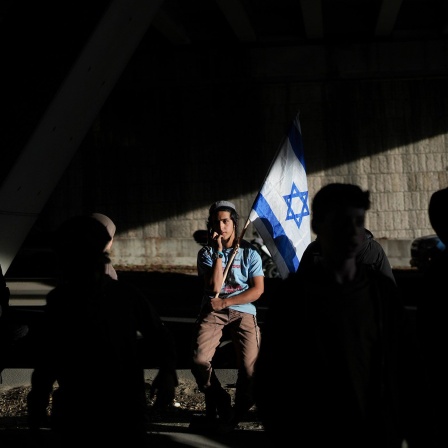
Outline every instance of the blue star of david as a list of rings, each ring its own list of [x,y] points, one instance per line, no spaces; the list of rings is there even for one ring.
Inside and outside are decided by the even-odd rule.
[[[288,207],[287,211],[286,220],[290,220],[293,219],[296,223],[299,229],[300,229],[303,218],[310,215],[309,209],[307,204],[308,196],[308,191],[300,192],[293,181],[290,194],[283,197]],[[294,213],[293,208],[293,198],[299,198],[302,203],[302,208],[300,213]],[[299,209],[300,202],[297,207]]]

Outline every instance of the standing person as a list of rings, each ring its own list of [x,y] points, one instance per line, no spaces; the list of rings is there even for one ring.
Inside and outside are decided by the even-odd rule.
[[[347,448],[401,448],[403,439],[400,414],[398,384],[405,315],[399,292],[394,281],[368,265],[357,261],[357,255],[365,237],[365,215],[370,206],[369,192],[353,184],[332,183],[318,190],[312,204],[312,228],[320,242],[321,256],[307,269],[290,276],[283,284],[277,300],[271,302],[264,327],[263,340],[255,372],[256,405],[268,436],[275,438],[277,434],[288,432],[306,442],[306,447],[317,448],[340,446]],[[288,363],[293,356],[298,366],[294,371]]]
[[[448,398],[448,369],[445,355],[448,338],[448,329],[446,319],[448,308],[448,304],[446,296],[446,281],[448,274],[448,188],[444,188],[434,192],[431,196],[428,207],[428,214],[431,225],[445,247],[444,251],[440,249],[435,256],[430,260],[428,269],[424,273],[423,282],[425,294],[421,296],[417,304],[417,333],[424,371],[426,378],[426,387],[428,400],[425,404],[425,414],[430,416],[435,437],[435,446],[439,448],[447,445],[446,425],[448,420],[447,402]]]
[[[112,220],[106,215],[96,212],[91,214],[92,217],[101,223],[105,226],[110,237],[110,240],[105,247],[105,251],[109,253],[112,247],[113,241],[115,234],[116,230],[116,226]],[[112,278],[116,280],[118,279],[117,274],[111,262],[106,265],[106,273]]]
[[[231,429],[236,426],[244,415],[254,405],[253,390],[253,373],[260,346],[260,331],[257,320],[254,302],[258,300],[264,291],[264,278],[261,257],[254,247],[246,240],[242,240],[232,262],[231,257],[238,242],[238,216],[234,203],[227,201],[217,201],[210,206],[207,227],[209,234],[209,244],[199,250],[197,260],[198,273],[204,280],[203,300],[196,324],[196,331],[193,342],[193,362],[192,371],[199,389],[205,395],[206,413],[206,425],[210,425],[210,429],[217,427]],[[221,385],[211,365],[225,327],[229,328],[234,342],[239,364],[235,395],[235,402],[232,409],[230,396]],[[225,268],[230,268],[225,279],[224,274]]]
[[[88,441],[98,446],[126,445],[134,448],[143,446],[146,438],[146,420],[147,412],[144,373],[143,365],[150,363],[158,366],[159,371],[151,386],[151,395],[156,397],[156,406],[164,407],[173,402],[177,378],[175,367],[176,357],[174,340],[146,297],[136,288],[122,281],[117,281],[105,274],[105,264],[109,262],[105,248],[110,239],[105,227],[91,216],[73,217],[62,224],[56,233],[55,250],[62,267],[62,277],[60,282],[47,296],[44,317],[43,333],[39,342],[36,365],[32,374],[31,387],[28,397],[28,413],[30,428],[34,431],[47,424],[47,408],[51,400],[50,424],[62,447],[80,447]],[[139,354],[138,332],[153,345],[155,350],[148,352],[148,359],[142,361]],[[58,387],[53,390],[56,382]]]

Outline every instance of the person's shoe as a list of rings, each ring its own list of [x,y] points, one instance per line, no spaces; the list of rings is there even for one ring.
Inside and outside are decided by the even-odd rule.
[[[224,389],[220,388],[215,395],[216,399],[216,403],[217,411],[220,421],[230,423],[234,416],[233,410],[231,402],[231,397],[229,393]]]
[[[205,391],[205,400],[206,414],[207,418],[211,419],[212,420],[218,418],[217,403],[216,393],[212,390],[210,389]]]
[[[189,430],[194,433],[203,434],[209,434],[217,432],[218,423],[218,419],[216,416],[215,418],[207,416],[206,414],[194,414],[190,422],[189,426]]]
[[[228,420],[227,421],[220,418],[218,418],[218,421],[216,427],[216,433],[220,435],[224,435],[229,433],[233,431],[237,428],[238,424],[234,422],[232,418]]]

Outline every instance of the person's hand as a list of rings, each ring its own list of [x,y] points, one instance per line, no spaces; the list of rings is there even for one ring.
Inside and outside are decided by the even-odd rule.
[[[215,249],[222,252],[223,248],[222,241],[223,236],[218,234],[217,232],[213,232],[212,239],[214,241],[215,245]]]
[[[218,297],[215,297],[210,299],[210,306],[213,311],[219,311],[225,308],[223,299]]]
[[[166,371],[160,370],[154,379],[151,385],[150,392],[150,398],[152,399],[155,397],[154,407],[160,409],[165,409],[172,405],[175,397],[175,391],[178,384],[178,380],[176,372]]]

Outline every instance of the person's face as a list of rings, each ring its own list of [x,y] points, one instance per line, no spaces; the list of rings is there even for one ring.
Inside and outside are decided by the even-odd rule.
[[[218,211],[212,221],[212,228],[214,232],[218,233],[218,235],[222,235],[223,239],[228,240],[233,236],[234,230],[234,222],[232,221],[230,212],[226,211]]]
[[[332,259],[341,261],[356,257],[358,251],[365,238],[365,231],[364,227],[365,221],[365,210],[361,208],[349,207],[344,207],[333,210],[326,214],[324,219],[319,225],[319,240],[321,243],[323,255]]]

